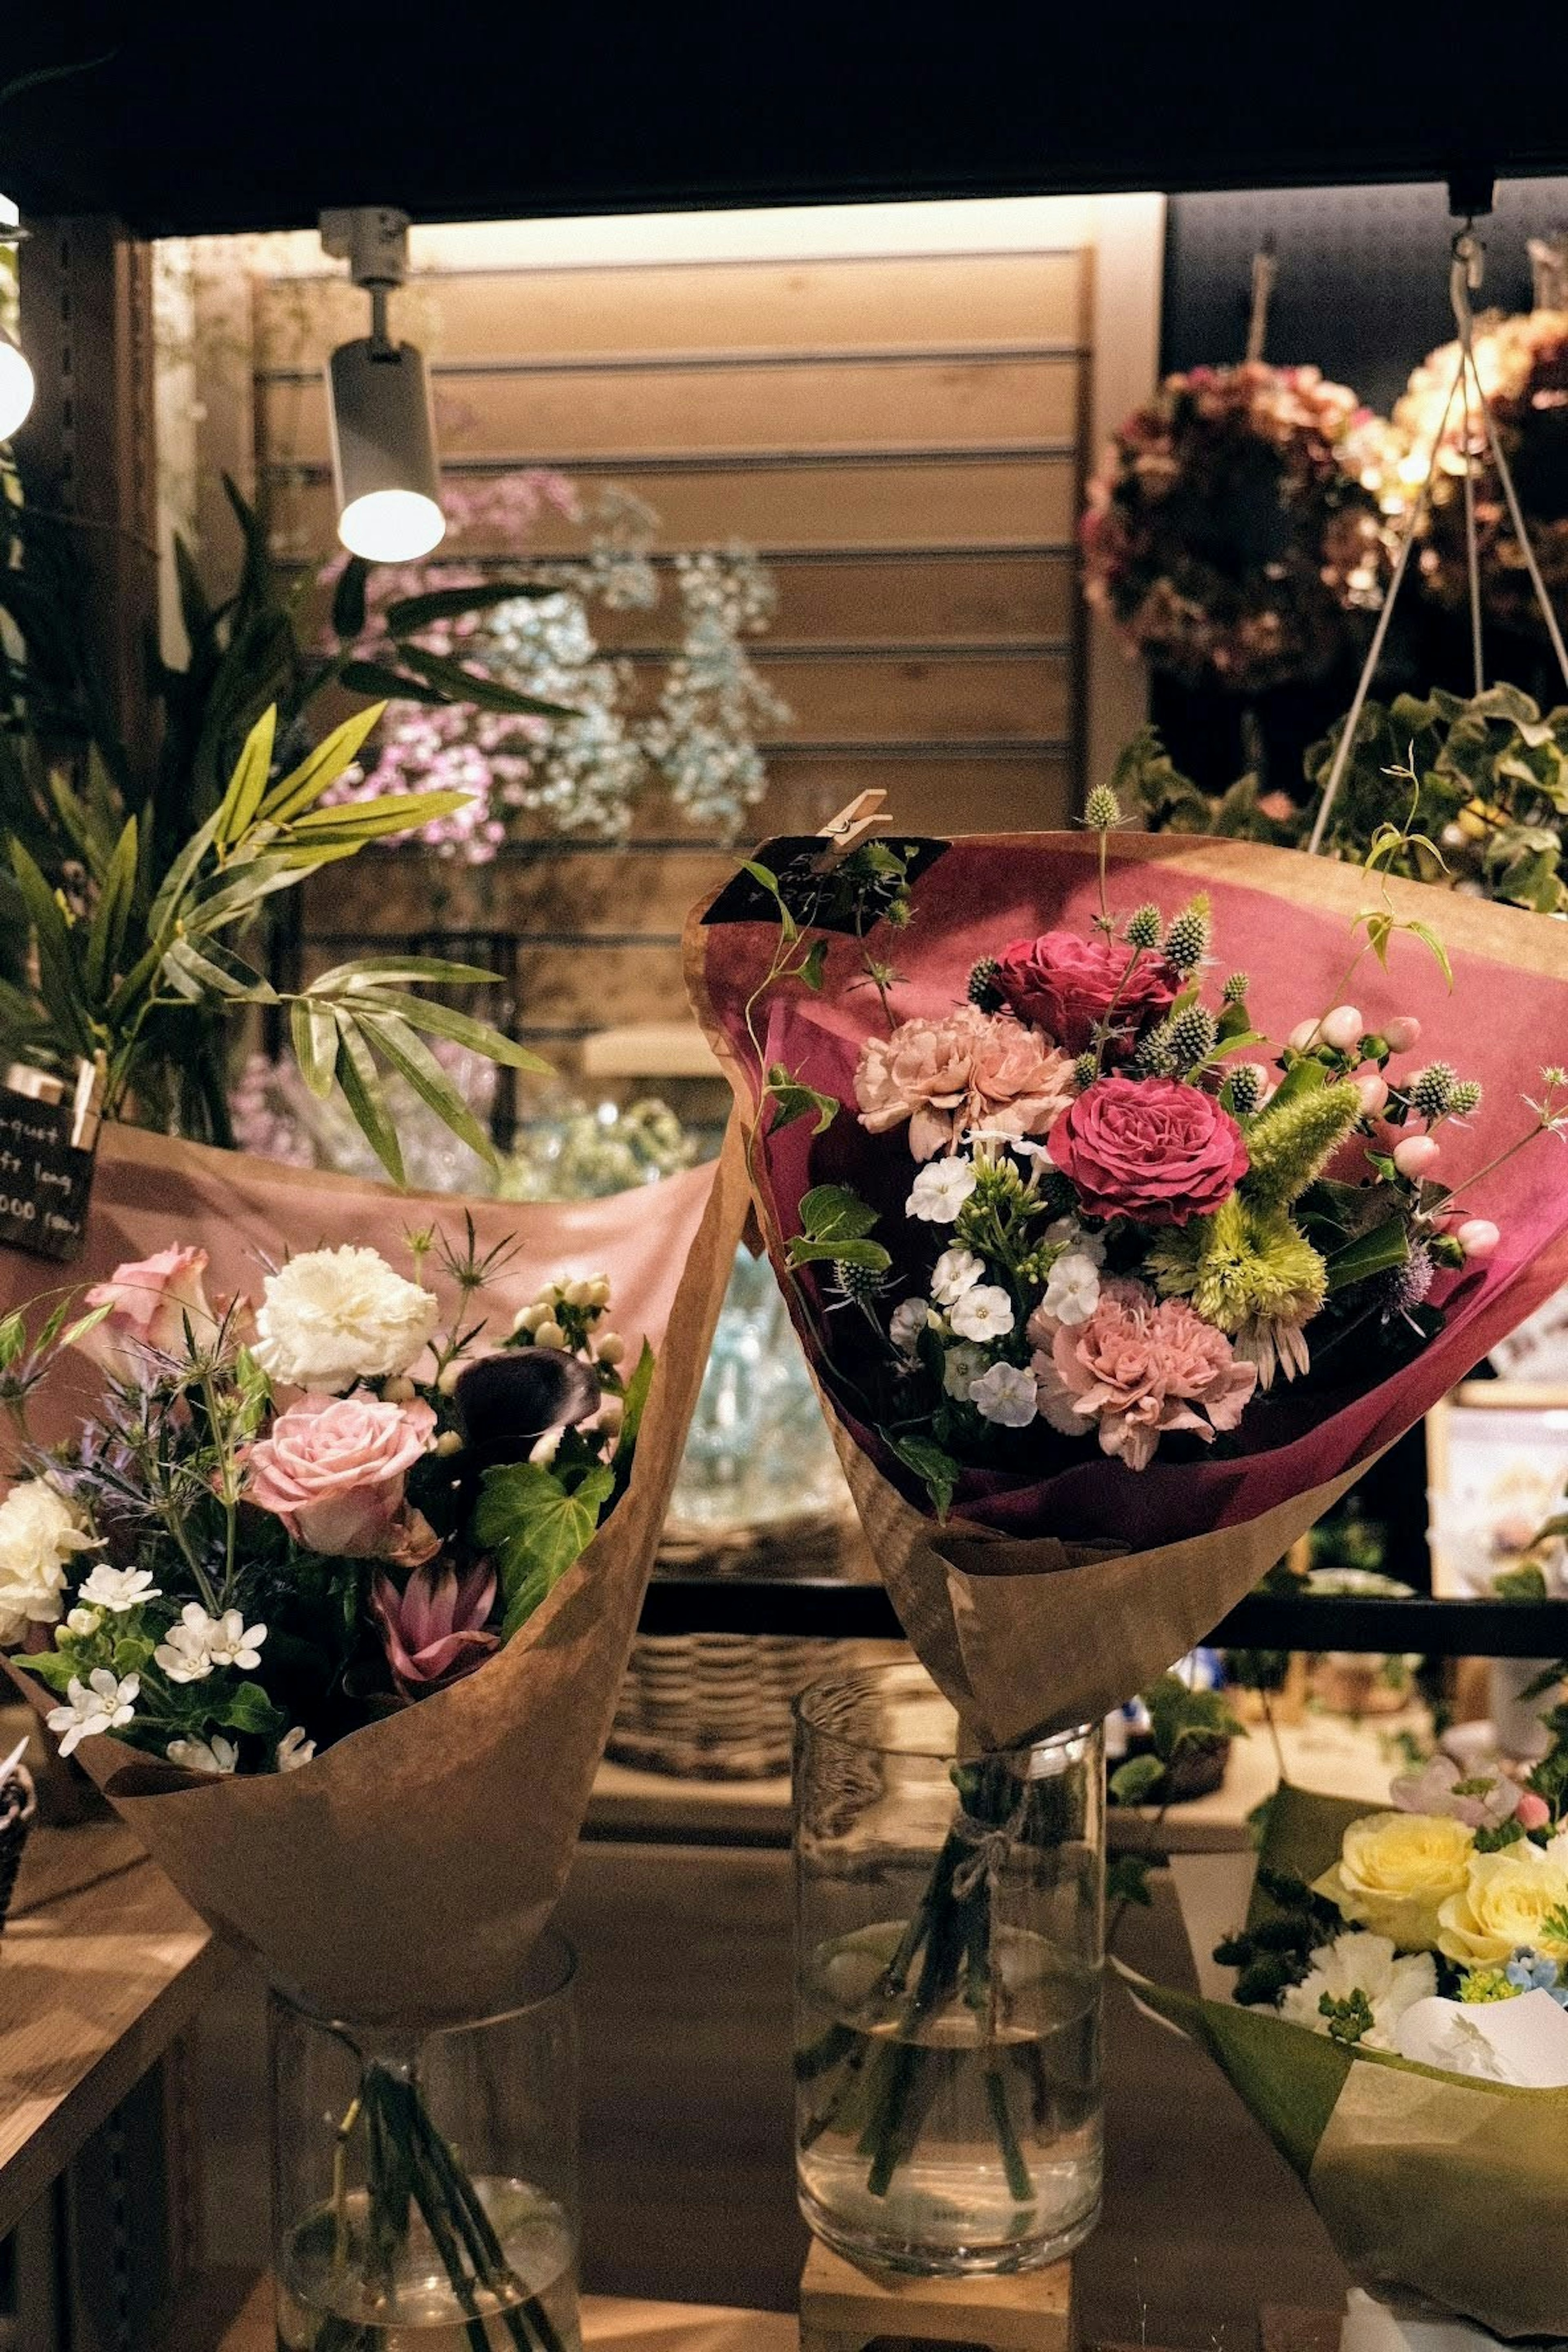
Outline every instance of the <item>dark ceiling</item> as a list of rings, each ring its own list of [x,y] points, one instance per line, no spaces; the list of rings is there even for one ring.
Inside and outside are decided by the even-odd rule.
[[[1214,0],[1014,6],[818,5],[519,5],[519,0],[391,0],[374,9],[356,0],[164,0],[152,6],[76,0],[17,0],[0,21],[0,81],[38,68],[107,57],[79,74],[22,91],[0,108],[0,184],[30,212],[116,210],[144,235],[312,225],[322,205],[387,201],[426,220],[877,197],[1443,179],[1457,167],[1528,174],[1564,168],[1568,13],[1556,5],[1494,12],[1481,48],[1474,9],[1214,5]]]

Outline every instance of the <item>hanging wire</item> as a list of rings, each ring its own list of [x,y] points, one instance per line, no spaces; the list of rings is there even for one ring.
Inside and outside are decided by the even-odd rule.
[[[1479,697],[1485,689],[1481,588],[1476,512],[1476,467],[1478,452],[1472,440],[1470,391],[1475,368],[1470,323],[1470,297],[1480,289],[1485,249],[1473,234],[1473,224],[1468,220],[1464,231],[1454,241],[1450,292],[1460,338],[1463,408],[1463,493],[1474,693]]]

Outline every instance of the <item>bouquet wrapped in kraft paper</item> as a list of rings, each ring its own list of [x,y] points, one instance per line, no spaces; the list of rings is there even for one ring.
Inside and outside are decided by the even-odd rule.
[[[1121,834],[1113,796],[1096,793],[1081,835],[774,841],[689,920],[688,986],[738,1101],[757,1212],[880,1569],[911,1642],[984,1749],[1101,1716],[1199,1640],[1377,1456],[1568,1276],[1568,1194],[1561,1152],[1568,1033],[1568,951],[1559,925],[1384,877],[1394,827],[1363,870],[1246,843]]]
[[[0,1601],[12,1674],[184,1895],[216,1929],[260,1956],[274,1981],[318,2013],[404,2027],[502,2009],[563,1884],[605,1736],[746,1207],[740,1152],[630,1194],[574,1204],[520,1206],[416,1196],[111,1127],[101,1146],[87,1246],[63,1327],[37,1261],[0,1251],[0,1381],[26,1410],[27,1441],[0,1514]]]
[[[1124,1970],[1138,2002],[1205,2047],[1305,2185],[1353,2280],[1342,2336],[1343,2352],[1387,2352],[1432,2341],[1431,2321],[1447,2317],[1452,2344],[1568,2333],[1568,1856],[1560,1775],[1537,1772],[1522,1789],[1500,1772],[1469,1774],[1443,1757],[1394,1782],[1389,1810],[1284,1786],[1275,1798],[1259,1855],[1177,1857],[1174,1868],[1199,1992],[1153,1986]]]

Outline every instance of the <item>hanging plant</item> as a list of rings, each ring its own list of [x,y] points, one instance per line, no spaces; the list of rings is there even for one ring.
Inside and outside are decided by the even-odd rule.
[[[1093,482],[1081,530],[1088,601],[1112,621],[1130,650],[1189,687],[1211,686],[1246,694],[1322,676],[1353,634],[1353,614],[1378,606],[1388,574],[1386,527],[1378,492],[1386,468],[1386,431],[1347,387],[1326,382],[1315,367],[1230,366],[1169,375],[1154,398],[1125,420]]]

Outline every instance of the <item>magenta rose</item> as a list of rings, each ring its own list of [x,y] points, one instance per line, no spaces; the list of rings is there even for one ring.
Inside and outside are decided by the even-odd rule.
[[[217,1333],[217,1318],[206,1297],[203,1277],[209,1261],[205,1250],[174,1245],[139,1261],[121,1263],[108,1281],[92,1286],[84,1296],[86,1308],[108,1310],[79,1342],[86,1352],[113,1377],[133,1381],[157,1370],[161,1360],[185,1357],[187,1325],[195,1348],[208,1347]]]
[[[431,1406],[422,1402],[393,1405],[358,1390],[343,1399],[308,1395],[277,1418],[268,1435],[250,1447],[246,1465],[245,1499],[278,1517],[296,1541],[328,1557],[385,1559],[408,1567],[430,1557],[438,1546],[426,1520],[405,1504],[407,1471],[428,1450],[436,1421]]]
[[[1096,935],[1086,938],[1063,929],[1009,945],[998,959],[993,984],[1014,1013],[1046,1032],[1073,1055],[1091,1048],[1095,1026],[1110,1017],[1120,1042],[1128,1043],[1152,1020],[1167,1013],[1182,985],[1180,975],[1160,957]]]
[[[1140,1081],[1112,1075],[1089,1086],[1051,1129],[1047,1146],[1057,1168],[1075,1185],[1084,1212],[1101,1220],[1121,1215],[1147,1224],[1181,1224],[1215,1211],[1232,1193],[1249,1165],[1245,1141],[1236,1122],[1219,1104],[1198,1087],[1163,1077]]]

